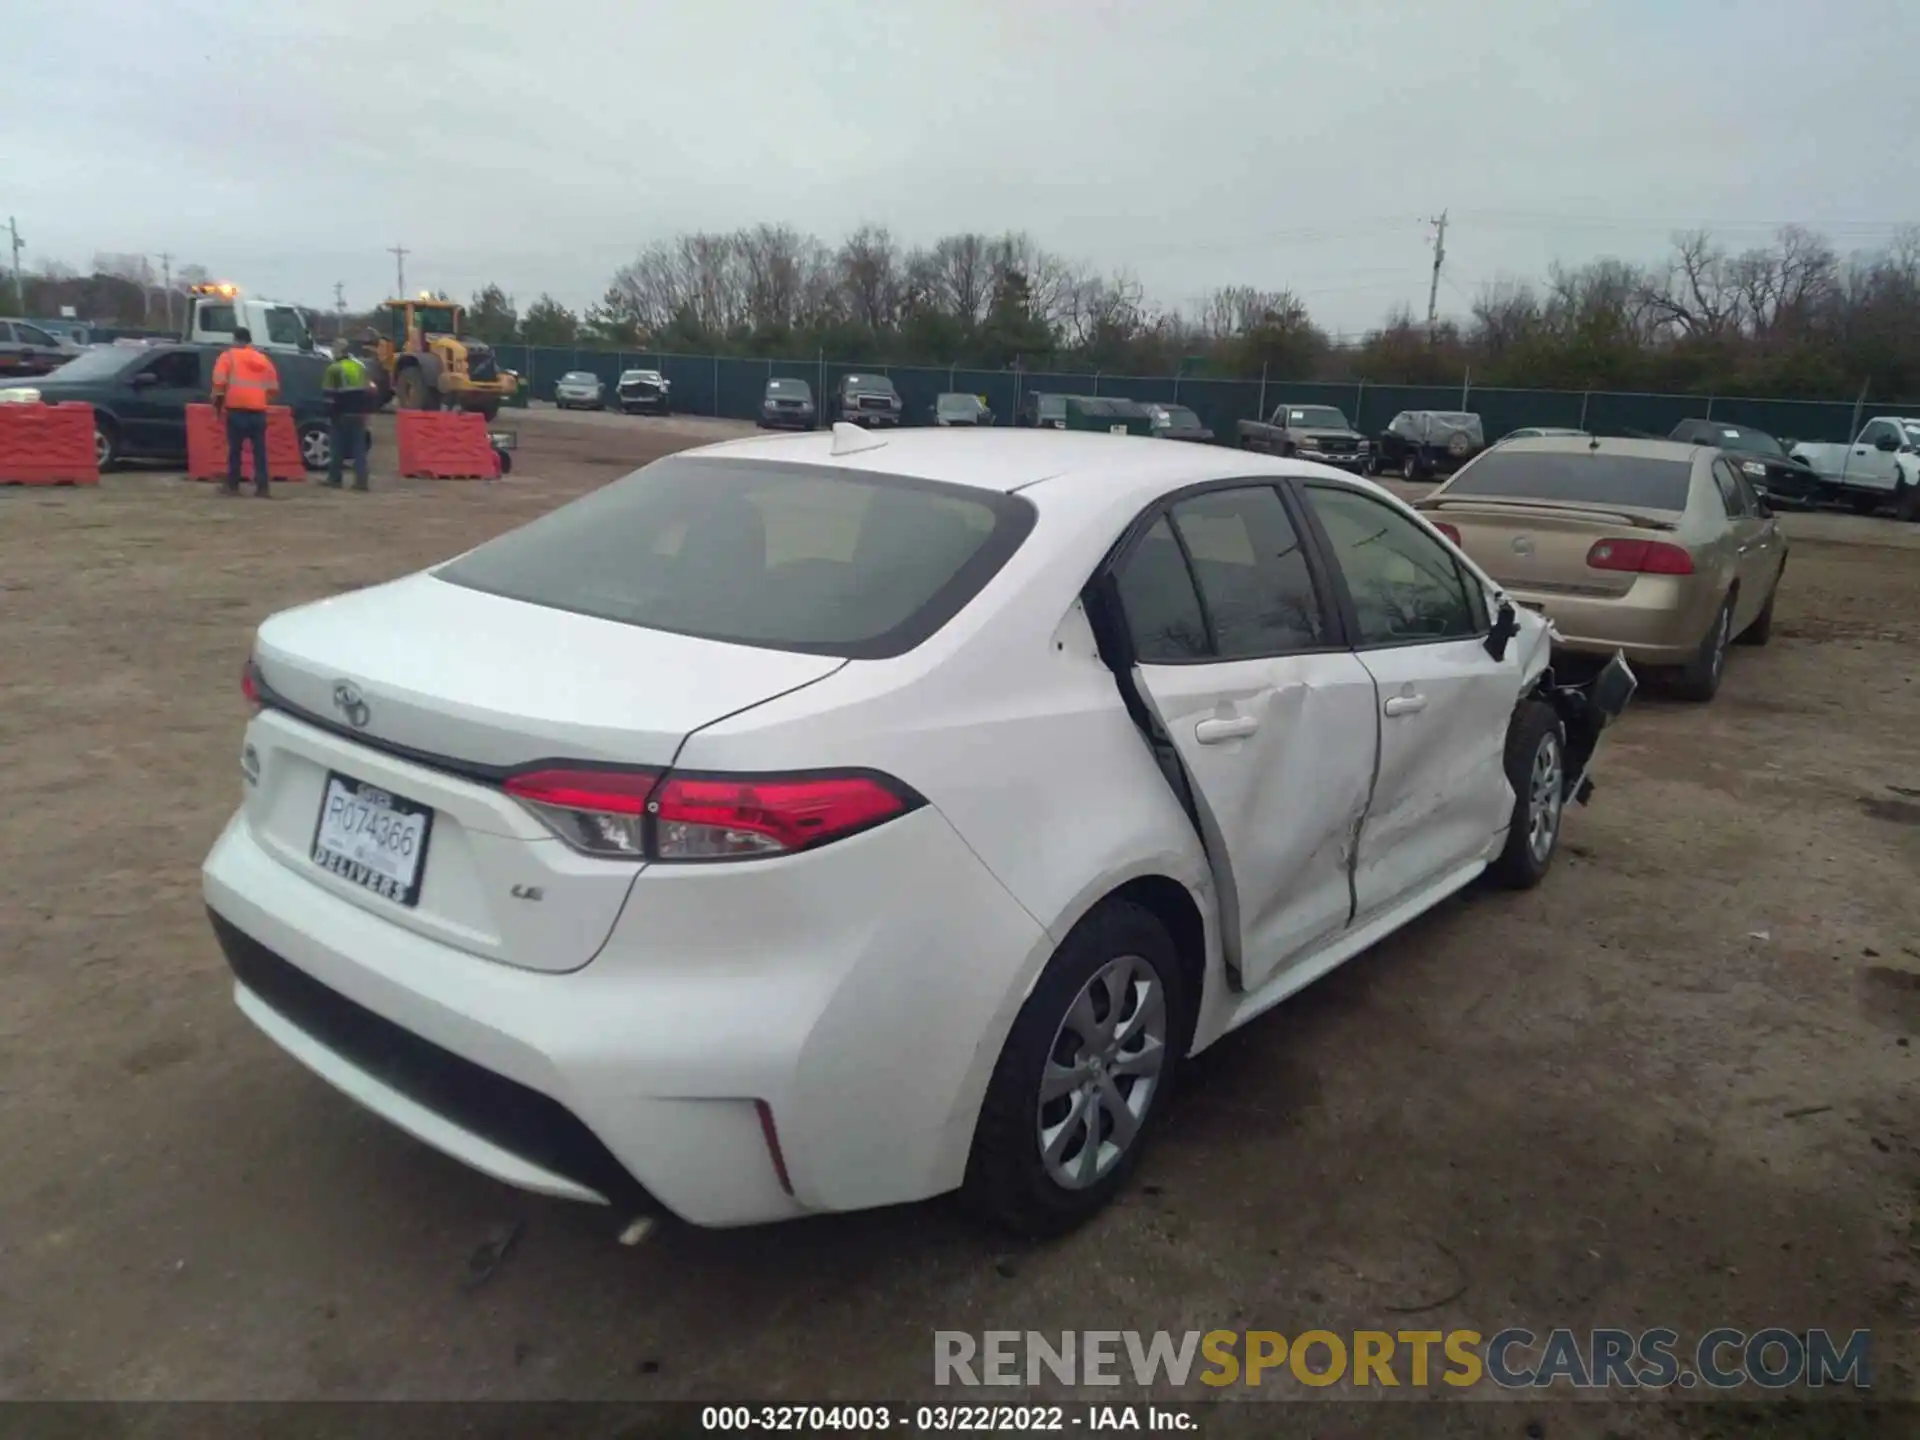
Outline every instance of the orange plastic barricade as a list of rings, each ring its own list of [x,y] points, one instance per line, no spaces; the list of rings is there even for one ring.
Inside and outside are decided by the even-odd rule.
[[[95,445],[93,407],[85,402],[68,402],[55,405],[0,403],[0,485],[96,485],[100,479]]]
[[[499,457],[491,444],[487,422],[482,415],[472,412],[400,410],[395,415],[400,474],[409,477],[439,479],[489,479],[499,477]]]
[[[198,481],[224,481],[227,473],[227,440],[224,422],[210,404],[191,404],[187,407],[187,478]],[[290,408],[275,405],[268,410],[268,464],[270,479],[286,482],[305,480],[305,469]],[[253,457],[250,444],[242,453],[241,482],[253,483]]]

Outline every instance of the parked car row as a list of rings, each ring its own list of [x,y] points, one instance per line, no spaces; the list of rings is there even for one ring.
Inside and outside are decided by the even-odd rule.
[[[614,388],[613,402],[625,414],[650,413],[664,415],[671,413],[671,383],[656,369],[631,369],[622,372]],[[554,402],[557,409],[605,410],[608,406],[605,383],[591,371],[569,371],[561,377],[554,386]]]

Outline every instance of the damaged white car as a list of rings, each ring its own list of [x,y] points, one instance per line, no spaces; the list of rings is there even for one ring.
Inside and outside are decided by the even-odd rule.
[[[1484,873],[1516,887],[1542,879],[1604,727],[1634,689],[1621,660],[1580,689],[1553,683],[1548,631],[1413,511],[1370,482],[1307,462],[1100,435],[1010,430],[869,432],[839,425],[829,434],[738,441],[674,455],[428,572],[269,618],[248,664],[243,803],[204,864],[205,894],[246,1015],[287,1051],[360,1103],[477,1170],[534,1191],[726,1226],[915,1200],[955,1190],[1020,1233],[1058,1233],[1107,1203],[1140,1159],[1179,1064]]]

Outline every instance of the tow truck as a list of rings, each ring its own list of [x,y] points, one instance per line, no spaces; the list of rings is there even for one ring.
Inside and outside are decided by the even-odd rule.
[[[249,329],[255,347],[263,350],[312,354],[315,348],[305,314],[297,307],[284,302],[245,296],[237,285],[225,281],[197,284],[190,287],[188,310],[182,340],[193,343],[231,345],[235,328]]]

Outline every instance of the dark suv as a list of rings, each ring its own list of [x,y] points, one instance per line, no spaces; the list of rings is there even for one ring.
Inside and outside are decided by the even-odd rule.
[[[179,462],[185,460],[187,405],[210,401],[213,365],[225,346],[182,343],[89,348],[48,376],[3,387],[10,390],[34,392],[43,403],[86,402],[94,406],[96,458],[103,470],[123,458],[145,458]],[[274,352],[271,357],[281,381],[278,403],[290,407],[307,469],[324,469],[330,457],[328,415],[321,384],[327,360],[321,356]]]
[[[890,379],[883,375],[862,373],[843,375],[835,384],[827,400],[828,419],[871,427],[892,427],[902,424],[903,408],[901,398]]]

